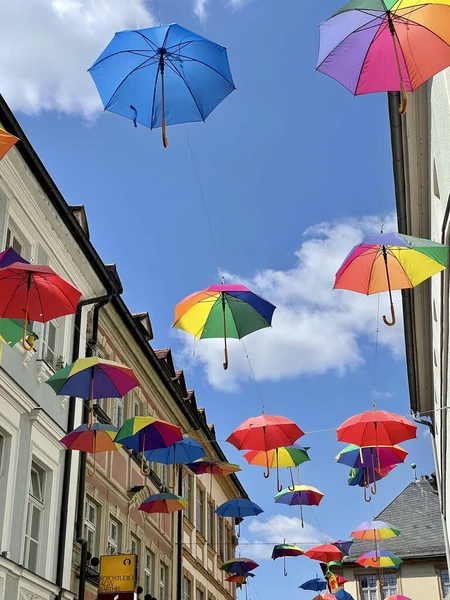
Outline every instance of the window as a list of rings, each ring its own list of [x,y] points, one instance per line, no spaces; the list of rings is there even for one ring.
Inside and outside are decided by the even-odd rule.
[[[8,226],[7,233],[5,249],[12,248],[21,256],[23,256],[24,246],[22,241],[18,235]]]
[[[448,569],[443,569],[441,570],[440,571],[440,576],[441,580],[443,597],[446,598],[449,593],[450,595],[450,582],[449,573]]]
[[[191,582],[189,578],[185,576],[184,575],[183,582],[183,600],[191,600]]]
[[[93,503],[86,499],[85,506],[84,533],[84,537],[87,542],[87,550],[93,555],[95,555],[96,549],[96,535],[97,513],[97,507]]]
[[[381,594],[382,600],[384,600],[390,596],[397,594],[397,579],[395,573],[383,573],[382,578],[382,582]]]
[[[208,544],[212,546],[214,542],[213,538],[214,534],[214,506],[213,504],[209,502],[208,504],[207,511],[207,540]]]
[[[196,509],[197,507],[196,516],[196,528],[198,533],[204,536],[204,500],[205,494],[203,490],[197,485],[197,498]]]
[[[120,541],[120,524],[114,519],[110,518],[109,522],[108,533],[108,541],[107,554],[117,554],[119,549]]]
[[[44,324],[42,338],[42,354],[41,358],[50,365],[56,369],[59,357],[57,351],[57,346],[59,323],[57,319]]]
[[[162,464],[161,467],[161,482],[163,486],[168,486],[169,481],[168,476],[169,478],[169,474],[168,465],[164,464]]]
[[[43,514],[45,508],[44,501],[45,479],[45,471],[33,461],[31,469],[26,525],[25,536],[24,559],[24,567],[36,573],[38,566],[39,546],[41,539],[41,530]]]
[[[192,513],[191,490],[191,481],[192,479],[190,474],[186,473],[184,477],[183,484],[183,498],[187,500],[187,505],[185,511],[185,515],[188,519],[192,521]]]
[[[232,558],[231,554],[232,544],[232,529],[225,525],[224,553],[223,556],[224,556],[224,560],[227,561]]]
[[[360,577],[361,596],[361,600],[378,600],[378,596],[377,589],[378,589],[377,576],[375,575],[365,575]]]
[[[160,563],[160,573],[159,592],[159,596],[158,600],[168,600],[168,592],[167,588],[168,576],[168,567],[164,563]]]
[[[154,562],[154,555],[151,551],[147,550],[146,552],[146,556],[144,572],[144,586],[145,594],[153,594],[153,584]]]
[[[137,401],[135,401],[134,404],[134,416],[141,416],[141,407],[139,402]]]
[[[216,522],[216,540],[217,548],[216,550],[218,555],[221,557],[223,556],[223,522],[221,517],[217,515]]]
[[[139,558],[140,552],[140,541],[133,535],[131,535],[131,554],[136,554]]]
[[[204,600],[204,593],[201,589],[197,588],[196,591],[196,600]]]
[[[113,424],[115,427],[119,428],[121,427],[123,423],[124,409],[124,403],[123,398],[115,398],[114,401],[114,405]]]
[[[5,440],[4,436],[0,434],[0,479],[5,475],[4,472],[4,467],[3,463],[5,451]]]

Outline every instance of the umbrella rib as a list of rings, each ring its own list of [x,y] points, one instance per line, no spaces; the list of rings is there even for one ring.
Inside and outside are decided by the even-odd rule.
[[[114,97],[120,88],[128,79],[133,74],[140,69],[149,66],[154,63],[150,63],[149,61],[154,60],[154,56],[145,60],[139,65],[132,69],[124,78],[119,84],[114,91],[111,96],[109,100],[105,106],[105,110],[107,110],[111,103]],[[144,63],[149,63],[147,64]]]
[[[402,269],[412,288],[414,287],[406,271],[403,266],[399,260],[387,246],[388,254],[391,256],[396,260]]]
[[[143,52],[143,50],[137,49],[128,49],[126,50],[121,50],[110,54],[96,61],[88,70],[89,73],[95,67],[96,67],[108,59],[111,58],[115,57],[119,55],[129,53],[134,54],[138,54],[139,52]],[[146,56],[145,54],[140,56]],[[149,58],[153,58],[151,57],[146,57]]]
[[[194,102],[201,117],[204,122],[205,118],[202,112],[192,91],[187,81],[184,76],[180,73],[176,66],[173,63],[171,59],[167,59],[168,61],[168,66],[177,74],[178,74],[185,84]]]
[[[159,75],[161,70],[159,64],[158,67],[155,79],[153,92],[152,105],[150,119],[150,128],[152,131],[153,127],[154,115],[155,106],[156,92]],[[170,25],[167,30],[164,38],[162,48],[160,49],[164,48],[170,29]]]
[[[230,81],[221,73],[215,69],[210,65],[198,59],[187,56],[180,54],[179,55],[180,57],[189,61],[196,62],[203,65],[204,66],[214,72],[221,77],[235,89],[234,83]]]
[[[155,52],[155,53],[158,52],[158,48],[157,44],[156,44],[146,36],[139,30],[134,30],[135,33],[142,37]]]
[[[22,279],[19,284],[11,295],[4,309],[3,310],[3,315],[6,312],[14,297],[18,291],[21,286],[25,284],[25,281],[26,280]]]
[[[386,16],[385,16],[379,27],[378,31],[377,31],[372,39],[369,44],[363,60],[355,88],[355,93],[357,92],[361,78],[367,58],[370,51],[377,38],[388,28],[388,24],[384,24],[385,19],[386,21]]]

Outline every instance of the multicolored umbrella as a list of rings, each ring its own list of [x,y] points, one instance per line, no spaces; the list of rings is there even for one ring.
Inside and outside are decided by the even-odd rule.
[[[95,456],[97,452],[116,451],[119,446],[113,442],[117,434],[118,429],[111,425],[107,424],[94,423],[90,428],[85,424],[81,425],[73,431],[64,436],[60,441],[68,450],[76,450],[93,454],[94,466],[94,471],[89,471],[89,475],[94,476],[96,472],[96,465]]]
[[[364,497],[367,502],[371,501],[370,500],[367,494],[367,490],[371,484],[382,479],[388,475],[396,467],[394,466],[390,467],[386,467],[381,474],[376,468],[374,472],[372,469],[351,469],[349,474],[348,483],[349,486],[358,486],[364,488]]]
[[[267,452],[278,447],[292,446],[304,433],[293,421],[281,416],[271,416],[263,414],[263,415],[250,418],[245,421],[225,440],[233,445],[239,450],[255,450],[265,452],[268,461]],[[269,462],[267,462],[265,477],[269,477],[270,473],[270,469]]]
[[[2,128],[0,128],[0,161],[7,153],[19,140],[17,137],[7,132]]]
[[[389,322],[384,315],[383,320],[385,324],[391,326],[395,324],[395,312],[392,297],[392,290],[413,288],[436,273],[448,268],[449,247],[432,241],[394,233],[382,233],[368,236],[359,244],[353,248],[336,274],[334,289],[345,289],[369,295],[386,291],[389,292],[392,321]]]
[[[320,27],[320,46],[317,70],[335,79],[355,95],[378,92],[401,91],[403,98],[399,110],[402,114],[406,111],[407,101],[406,91],[412,92],[433,76],[450,65],[450,30],[447,26],[449,4],[448,0],[433,1],[421,4],[416,0],[351,0]]]
[[[359,525],[351,534],[354,539],[363,540],[373,540],[378,541],[391,538],[396,537],[400,534],[400,531],[391,525],[381,521],[372,521],[368,522],[365,522]]]
[[[235,89],[228,61],[226,48],[173,23],[173,24],[138,30],[128,30],[117,33],[89,71],[94,81],[106,110],[125,117],[152,129],[162,127],[163,146],[167,148],[166,125],[200,121],[204,121],[217,105]]]
[[[223,563],[220,567],[220,569],[228,573],[231,573],[237,575],[242,575],[247,574],[259,566],[260,565],[253,560],[248,558],[234,558]]]
[[[401,595],[400,595],[394,594],[396,595],[392,595],[385,599],[388,600],[412,600],[411,598]]]
[[[283,558],[284,576],[287,576],[286,563],[286,557],[296,557],[301,556],[305,553],[302,549],[295,545],[287,544],[283,543],[274,546],[272,553],[272,559],[275,560],[281,557]]]
[[[142,453],[141,472],[144,475],[148,475],[150,470],[144,468],[144,455],[145,451],[167,447],[183,439],[181,429],[176,425],[158,419],[153,417],[141,417],[137,416],[126,420],[116,435],[115,442],[120,444],[134,451]]]
[[[304,589],[302,590],[317,591],[325,591],[327,588],[327,582],[325,578],[315,578],[310,580],[309,580],[300,585],[299,588]]]
[[[336,456],[336,461],[341,464],[354,468],[371,469],[377,469],[382,472],[386,467],[390,467],[398,464],[403,463],[409,453],[399,446],[360,447],[353,444],[350,444]]]
[[[199,462],[187,463],[186,462],[186,466],[197,475],[201,475],[205,474],[223,477],[241,471],[241,469],[238,465],[220,461],[197,461]]]
[[[168,465],[175,464],[186,464],[200,459],[207,455],[202,445],[194,439],[186,436],[181,440],[165,448],[158,448],[144,452],[144,455],[147,461]]]
[[[311,460],[308,454],[309,447],[305,448],[297,444],[287,447],[275,448],[266,452],[264,451],[252,450],[247,452],[243,455],[245,459],[250,465],[254,465],[266,467],[268,463],[270,468],[276,468],[277,474],[277,487],[279,492],[283,489],[279,481],[279,468],[289,468],[291,476],[291,480],[292,486],[288,489],[292,489],[295,485],[291,468],[296,467],[305,462]]]
[[[337,430],[337,437],[338,441],[350,443],[360,446],[393,446],[404,441],[415,438],[416,436],[417,427],[407,419],[399,415],[381,410],[371,410],[351,417],[344,422]]]
[[[187,505],[187,500],[179,496],[172,493],[161,493],[159,494],[151,495],[143,502],[139,508],[142,511],[148,513],[164,513],[166,514],[178,511],[185,510]]]
[[[82,293],[69,282],[55,273],[50,267],[34,265],[21,262],[16,262],[5,268],[0,269],[0,318],[24,319],[25,323],[36,321],[45,323],[55,318],[75,313]],[[26,350],[31,350],[33,346],[27,343],[27,330],[24,326],[22,343]]]
[[[192,294],[180,302],[175,308],[175,317],[173,327],[184,330],[200,339],[211,338],[224,338],[224,369],[228,369],[228,361],[227,338],[240,339],[262,328],[270,327],[275,306],[251,291],[243,285],[235,284],[230,285],[222,283],[212,285],[208,288]]]
[[[336,561],[341,561],[343,556],[341,551],[335,546],[331,544],[325,544],[321,545],[315,546],[305,552],[305,556],[311,559],[319,561],[325,563],[330,563]]]
[[[381,568],[396,568],[403,562],[401,559],[390,552],[381,550],[374,550],[365,553],[356,560],[358,564],[364,567]]]
[[[254,577],[254,573],[245,573],[247,574],[239,575],[232,575],[228,577],[225,578],[225,581],[232,583],[236,583],[237,587],[239,588],[248,583],[247,582],[248,577]]]
[[[301,523],[302,527],[304,526],[302,506],[318,506],[323,498],[323,494],[317,489],[311,486],[303,485],[295,485],[294,490],[286,489],[281,491],[274,497],[275,503],[280,503],[292,506],[296,505],[300,506]]]

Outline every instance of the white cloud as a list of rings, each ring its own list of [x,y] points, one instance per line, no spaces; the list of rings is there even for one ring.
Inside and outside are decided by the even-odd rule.
[[[302,529],[300,517],[290,517],[280,514],[276,514],[263,521],[257,520],[252,520],[248,526],[248,530],[252,537],[250,539],[240,538],[238,550],[242,556],[248,556],[257,560],[270,559],[274,544],[280,544],[284,542],[297,545],[303,549],[307,549],[311,546],[324,543],[331,540],[312,525],[305,523]],[[307,517],[308,508],[304,508],[304,516]]]
[[[335,273],[351,248],[367,234],[379,230],[379,220],[376,216],[336,223],[322,223],[306,231],[305,239],[295,254],[293,267],[288,270],[263,269],[246,280],[238,275],[227,274],[226,281],[242,283],[277,305],[271,327],[257,332],[243,339],[257,380],[271,380],[308,374],[321,374],[332,371],[342,375],[348,371],[360,367],[363,362],[363,346],[369,343],[373,347],[377,324],[377,302],[380,301],[379,340],[380,347],[398,357],[403,354],[403,330],[401,320],[401,298],[399,293],[393,294],[397,313],[396,327],[387,327],[381,320],[381,315],[389,313],[388,294],[370,297],[344,290],[333,290]],[[192,357],[192,337],[180,334],[183,344],[182,355],[187,366],[202,365],[210,383],[220,389],[235,390],[241,380],[248,380],[251,376],[242,341],[229,340],[229,370],[223,371],[223,340],[202,340],[196,344],[196,356]],[[390,218],[386,231],[394,230],[394,219]]]
[[[0,61],[0,80],[1,92],[13,109],[33,114],[43,110],[53,109],[66,113],[80,113],[89,118],[102,108],[98,94],[87,70],[118,30],[148,27],[154,24],[144,0],[14,0],[3,3],[1,12],[2,34],[2,55]]]
[[[209,5],[209,0],[195,0],[194,5],[194,13],[203,23],[206,19],[207,15],[207,10],[206,10],[208,3]]]

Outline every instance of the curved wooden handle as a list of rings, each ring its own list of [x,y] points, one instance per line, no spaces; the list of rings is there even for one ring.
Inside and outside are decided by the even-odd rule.
[[[368,499],[367,494],[367,487],[364,487],[364,498],[365,502],[369,503],[370,501],[371,503],[372,499],[370,496]]]
[[[403,115],[406,113],[408,105],[408,100],[405,87],[402,80],[401,90],[402,94],[402,101],[399,105],[398,110],[401,115]]]
[[[164,116],[162,119],[162,139],[164,148],[167,148],[168,146],[168,140],[166,136],[166,120]]]
[[[24,328],[22,342],[23,348],[27,351],[29,351],[33,350],[34,346],[34,336],[30,335],[28,339],[27,337],[26,324],[25,322]]]
[[[228,369],[229,362],[228,359],[228,350],[226,345],[225,344],[224,351],[224,358],[223,369],[226,370]]]
[[[289,469],[291,477],[291,484],[293,485],[288,486],[289,491],[294,491],[295,489],[295,484],[293,476],[292,469],[290,466]],[[281,491],[280,489],[279,491]]]
[[[385,315],[383,315],[383,321],[387,326],[391,327],[395,325],[396,321],[395,310],[393,305],[392,303],[390,307],[391,315],[391,321],[388,321]]]

